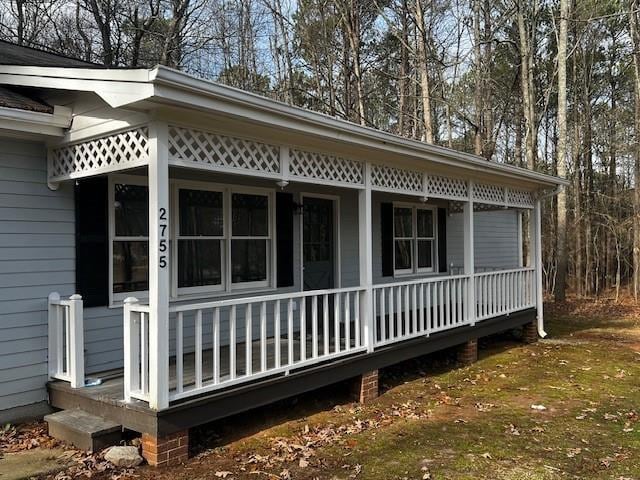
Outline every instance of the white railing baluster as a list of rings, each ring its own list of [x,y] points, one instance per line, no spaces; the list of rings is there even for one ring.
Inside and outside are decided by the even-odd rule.
[[[396,290],[396,337],[402,337],[403,335],[402,310],[402,287],[397,285]]]
[[[281,364],[281,326],[280,305],[278,300],[277,304],[277,308],[274,312],[274,357],[275,355],[274,364],[275,369],[280,368]],[[267,302],[261,302],[261,321],[266,323],[267,307]]]
[[[418,309],[417,290],[417,286],[415,283],[412,287],[412,333],[413,335],[417,334],[418,330]]]
[[[350,295],[348,291],[344,296],[344,315],[345,337],[345,350],[349,351],[350,347],[350,327],[351,329],[350,320]]]
[[[341,334],[340,323],[341,301],[341,295],[337,292],[334,297],[334,303],[335,301],[334,310],[334,352],[340,352],[340,338]]]
[[[395,326],[394,311],[394,295],[395,287],[391,286],[393,287],[388,288],[388,294],[389,312],[388,316],[389,330],[389,339],[392,339],[396,338]]]
[[[432,284],[427,282],[426,287],[427,291],[426,292],[426,330],[427,334],[430,334],[432,327],[432,311],[431,307],[432,299]]]
[[[252,374],[253,366],[253,360],[252,356],[253,350],[252,322],[252,304],[248,303],[245,307],[245,375],[249,376]]]
[[[445,319],[444,314],[444,286],[442,281],[441,281],[439,282],[438,283],[438,291],[439,299],[438,297],[439,309],[439,319],[440,317],[439,327],[442,328],[446,327]]]
[[[230,309],[229,316],[229,339],[230,343],[229,346],[229,378],[233,381],[236,377],[236,305],[232,305]]]
[[[404,335],[406,336],[410,335],[410,311],[411,313],[410,302],[409,287],[408,285],[404,287]]]
[[[145,317],[149,316],[142,312],[141,311],[140,318],[141,331],[140,338],[141,366],[141,381],[140,390],[146,395],[148,392],[148,346],[147,341],[148,329],[148,325]]]
[[[266,314],[266,310],[261,304],[260,311],[260,371],[263,372],[267,370],[267,329]],[[274,333],[274,340],[275,338],[275,331]]]
[[[360,295],[358,292],[354,292],[353,297],[353,336],[354,348],[358,348],[360,345],[360,330],[361,326],[360,319]],[[347,342],[347,350],[351,350],[351,342]],[[374,320],[375,320],[375,315],[373,316]]]
[[[287,365],[292,365],[294,361],[294,345],[293,330],[294,332],[293,323],[293,309],[288,307],[287,312],[287,321],[288,331],[287,336],[288,358]],[[304,299],[302,299],[301,304],[301,312],[304,308]],[[277,300],[276,304],[278,309],[280,308],[280,300]],[[288,304],[291,305],[292,301],[290,298]]]
[[[323,297],[323,355],[327,355],[329,352],[329,343],[330,339],[329,330],[329,297],[327,293]]]
[[[203,342],[202,335],[203,337],[202,322],[202,310],[200,309],[196,311],[195,320],[195,380],[196,388],[201,388],[203,380]]]
[[[306,349],[307,345],[306,322],[306,305],[307,299],[306,296],[303,300],[302,307],[299,314],[300,324],[300,361],[305,361],[307,357]]]
[[[312,298],[312,358],[315,359],[318,357],[318,298],[316,294]]]
[[[183,312],[178,312],[177,316],[176,325],[176,388],[178,392],[182,392],[184,384],[183,377],[183,363],[184,359],[183,354]]]
[[[379,330],[380,338],[380,342],[383,342],[387,340],[387,317],[385,301],[386,293],[386,288],[383,287],[381,290],[374,289],[374,299],[378,291],[380,292],[379,296],[379,303],[380,307],[379,312],[380,329]]]
[[[216,386],[220,381],[220,363],[221,359],[220,354],[220,308],[216,306],[213,310],[213,340],[213,382]]]

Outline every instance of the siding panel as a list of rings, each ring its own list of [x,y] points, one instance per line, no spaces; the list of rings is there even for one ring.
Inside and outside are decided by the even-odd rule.
[[[47,379],[47,295],[55,290],[69,296],[74,291],[74,230],[73,191],[71,185],[64,185],[57,191],[50,191],[46,184],[46,149],[41,143],[0,137],[0,410],[45,400],[46,396],[45,383]]]

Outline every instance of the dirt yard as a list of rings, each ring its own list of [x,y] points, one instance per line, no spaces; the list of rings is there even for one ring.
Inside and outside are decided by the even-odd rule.
[[[129,471],[115,471],[99,458],[76,455],[73,466],[58,473],[56,479],[70,478],[90,472],[94,478],[189,479],[463,479],[640,479],[640,310],[627,303],[620,305],[573,300],[561,306],[547,305],[549,339],[525,346],[506,336],[481,341],[480,360],[469,368],[455,369],[450,351],[400,365],[384,372],[382,397],[365,407],[349,402],[348,385],[340,385],[208,426],[193,433],[193,457],[183,466],[159,471],[144,467]]]

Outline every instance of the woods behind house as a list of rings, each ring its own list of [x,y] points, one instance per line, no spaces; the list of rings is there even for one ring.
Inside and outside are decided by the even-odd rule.
[[[640,190],[634,187],[640,175],[640,38],[637,0],[430,0],[49,0],[6,0],[0,4],[0,38],[32,47],[42,48],[114,67],[138,67],[162,64],[293,104],[422,141],[475,153],[487,159],[567,177],[572,185],[557,197],[546,200],[543,220],[545,288],[563,299],[566,284],[581,296],[628,288],[637,297],[640,292]]]

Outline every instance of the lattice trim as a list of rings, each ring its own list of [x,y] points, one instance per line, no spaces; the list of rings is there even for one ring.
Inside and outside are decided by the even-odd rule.
[[[465,180],[443,176],[431,175],[427,175],[426,182],[426,195],[430,197],[446,198],[451,199],[468,199],[468,186]]]
[[[510,205],[514,205],[523,207],[528,208],[534,208],[534,198],[532,192],[524,190],[517,190],[508,188],[507,193],[507,201]]]
[[[362,185],[364,182],[364,164],[359,161],[313,152],[291,149],[289,171],[290,175],[299,177],[312,178],[342,183]]]
[[[264,173],[279,174],[280,167],[279,147],[251,140],[227,136],[195,129],[169,126],[169,156],[171,160],[197,164],[202,166],[221,167],[244,170],[251,170]]]
[[[390,190],[410,192],[423,192],[422,180],[423,176],[422,172],[397,168],[384,165],[373,164],[371,170],[371,178],[372,186],[381,188],[386,190]]]
[[[135,129],[126,131],[76,144],[68,145],[52,150],[49,175],[50,179],[74,178],[107,171],[112,171],[127,168],[145,163],[149,161],[148,140],[148,127],[140,127]]]
[[[498,185],[488,184],[477,183],[479,184],[474,184],[473,193],[474,201],[483,201],[493,203],[505,203],[505,188]]]

